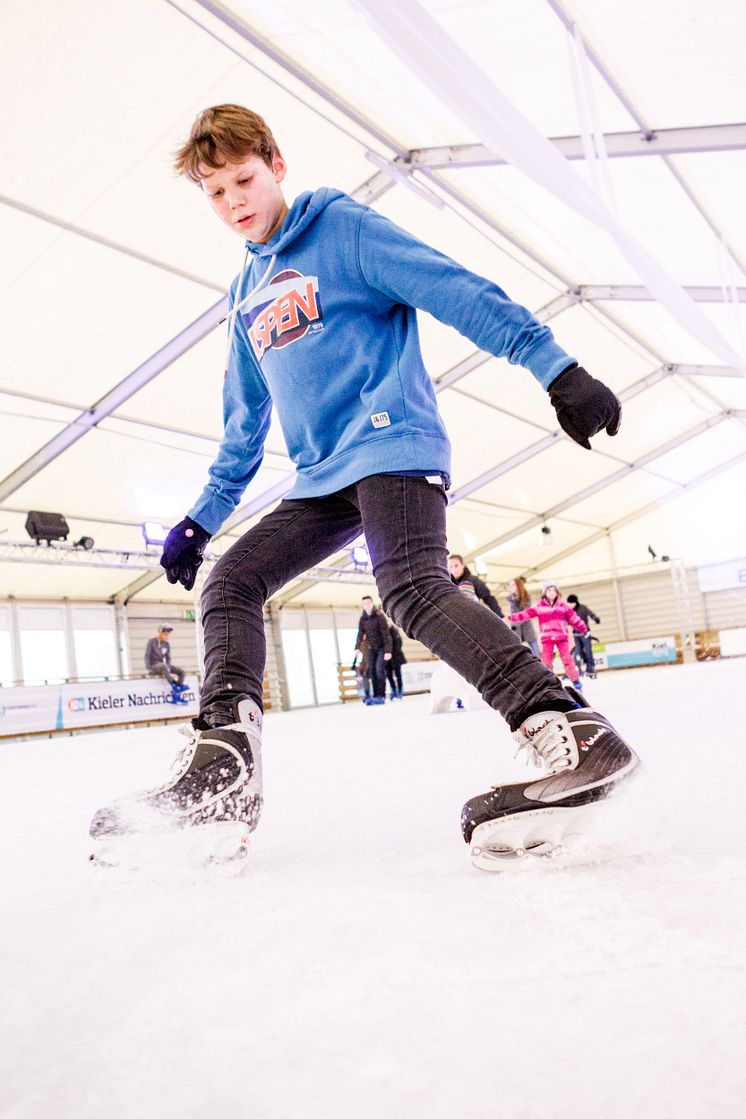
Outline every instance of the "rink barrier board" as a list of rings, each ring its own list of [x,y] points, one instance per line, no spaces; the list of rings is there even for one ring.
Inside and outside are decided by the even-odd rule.
[[[430,678],[434,670],[440,662],[436,659],[419,662],[407,662],[402,667],[403,695],[409,695],[423,694],[430,691]],[[360,701],[355,673],[352,668],[338,663],[337,669],[339,694],[341,703]]]
[[[199,714],[199,684],[196,676],[189,675],[184,678],[188,689],[184,694],[186,702],[176,705],[170,702],[171,687],[159,678],[141,678],[132,680],[65,683],[57,685],[26,686],[0,689],[0,739],[30,734],[62,732],[150,722],[188,719]]]

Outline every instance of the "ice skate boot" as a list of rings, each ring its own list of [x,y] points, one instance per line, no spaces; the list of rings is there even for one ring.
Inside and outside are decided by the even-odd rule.
[[[95,812],[88,832],[97,843],[91,860],[102,865],[118,865],[122,858],[127,862],[137,861],[144,850],[178,848],[191,851],[198,863],[229,862],[246,858],[249,834],[256,828],[262,809],[261,728],[263,715],[253,700],[246,698],[236,702],[236,719],[232,723],[214,728],[200,718],[194,719],[191,725],[179,728],[186,738],[174,762],[172,776],[162,786],[116,802]],[[179,833],[188,836],[184,843],[178,839]]]
[[[528,854],[547,855],[554,853],[567,840],[586,831],[597,802],[608,796],[633,773],[640,761],[637,756],[604,717],[586,705],[569,712],[550,711],[529,717],[514,735],[520,750],[526,750],[529,762],[545,767],[545,772],[530,782],[494,787],[488,792],[467,801],[462,812],[462,830],[475,866],[485,870],[499,870]]]

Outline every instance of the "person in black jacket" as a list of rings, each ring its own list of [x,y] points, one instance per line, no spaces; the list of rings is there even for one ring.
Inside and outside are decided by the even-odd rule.
[[[448,567],[452,582],[458,586],[461,590],[468,594],[473,590],[475,597],[491,609],[498,617],[503,618],[504,614],[497,600],[492,594],[486,584],[479,578],[471,573],[468,567],[464,565],[463,557],[458,554],[453,554],[448,557]]]
[[[402,636],[396,626],[390,623],[389,628],[392,644],[392,652],[391,659],[385,662],[385,670],[390,688],[390,700],[401,699],[403,695],[403,682],[401,666],[407,662],[403,652]]]
[[[385,665],[392,657],[392,641],[389,627],[384,615],[378,610],[370,596],[364,596],[362,600],[363,609],[360,618],[355,649],[362,652],[364,640],[366,642],[368,657],[368,670],[373,689],[373,696],[367,702],[371,704],[385,704],[385,688],[386,684]]]
[[[589,627],[584,635],[573,629],[575,641],[574,657],[579,670],[591,678],[595,678],[595,663],[592,648],[592,638],[589,625],[589,618],[593,619],[596,624],[601,624],[600,618],[587,606],[579,602],[577,595],[569,594],[565,600],[574,608],[575,612],[585,623]]]

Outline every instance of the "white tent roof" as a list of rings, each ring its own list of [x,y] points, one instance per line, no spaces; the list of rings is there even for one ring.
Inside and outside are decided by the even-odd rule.
[[[220,439],[224,328],[217,328],[221,299],[240,264],[238,240],[216,222],[192,185],[173,176],[169,160],[200,108],[229,100],[247,104],[267,118],[289,163],[288,196],[325,184],[340,187],[498,284],[550,324],[562,346],[622,396],[626,416],[618,438],[598,437],[591,455],[557,434],[556,418],[543,391],[528,373],[476,352],[469,341],[423,314],[422,345],[455,450],[449,546],[471,557],[484,556],[492,581],[542,569],[587,576],[642,561],[649,538],[694,562],[742,553],[743,516],[734,496],[746,478],[746,273],[746,87],[741,76],[746,9],[734,0],[706,9],[691,0],[504,0],[481,3],[400,0],[400,20],[421,20],[467,56],[470,77],[493,82],[527,120],[526,132],[553,139],[585,184],[607,174],[621,226],[692,299],[723,345],[649,295],[637,268],[615,239],[553,190],[492,152],[445,78],[428,83],[427,41],[418,40],[420,77],[374,19],[387,5],[328,0],[301,17],[295,5],[244,0],[147,0],[24,4],[5,0],[0,55],[6,158],[0,170],[0,543],[22,539],[29,509],[61,511],[75,536],[92,535],[100,548],[141,551],[140,525],[146,518],[172,524],[195,502]],[[172,600],[185,592],[138,570],[134,568],[3,563],[1,595],[103,598],[118,595]],[[246,493],[243,523],[215,545],[218,552],[276,501],[292,470],[277,423],[273,423],[262,468]],[[296,601],[346,602],[359,598],[359,586],[332,580],[297,584]],[[576,99],[567,38],[573,25],[579,30],[592,83],[585,103]],[[589,139],[603,132],[608,160],[581,158]],[[713,511],[706,534],[685,508]],[[703,500],[686,505],[693,487]]]

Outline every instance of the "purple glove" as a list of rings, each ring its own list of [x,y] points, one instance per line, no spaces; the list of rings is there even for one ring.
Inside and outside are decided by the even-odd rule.
[[[593,377],[581,366],[573,365],[561,373],[549,387],[550,399],[562,428],[571,438],[586,449],[591,449],[590,438],[604,428],[611,437],[617,434],[621,421],[621,403],[612,391],[604,384]]]
[[[194,585],[197,571],[203,560],[204,550],[211,537],[200,525],[187,516],[169,532],[165,542],[160,562],[166,573],[168,581],[173,584],[180,582],[186,590],[191,590]]]

